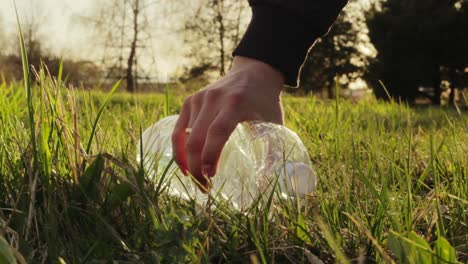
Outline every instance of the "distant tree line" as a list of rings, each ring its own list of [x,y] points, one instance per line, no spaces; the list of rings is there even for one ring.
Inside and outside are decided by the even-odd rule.
[[[344,87],[358,80],[363,78],[369,65],[370,61],[374,56],[371,44],[367,35],[367,30],[363,13],[363,8],[358,1],[351,1],[343,11],[327,35],[317,40],[310,52],[302,71],[300,90],[307,92],[325,93],[329,99],[335,97],[336,83]],[[368,49],[368,52],[364,52],[363,49]]]
[[[206,85],[212,80],[221,77],[228,71],[232,64],[232,53],[247,27],[251,16],[251,12],[247,1],[225,0],[200,0],[193,1],[192,7],[187,14],[186,19],[183,23],[182,28],[184,45],[188,47],[186,53],[189,63],[184,69],[182,73],[179,77],[179,81],[186,84],[186,90],[197,90]]]
[[[357,83],[365,84],[373,89],[376,96],[383,99],[392,98],[412,103],[421,98],[427,98],[434,104],[441,104],[442,93],[448,93],[448,102],[455,103],[457,98],[462,99],[462,91],[467,88],[468,62],[468,0],[374,0],[370,1],[351,0],[327,35],[317,40],[308,57],[302,71],[300,88],[293,91],[318,93],[331,98],[335,96],[335,86],[346,88]],[[96,48],[104,50],[101,62],[79,61],[63,61],[70,81],[77,85],[84,82],[97,83],[105,79],[125,79],[128,92],[138,91],[138,81],[151,81],[144,71],[148,63],[154,64],[157,59],[150,50],[158,39],[151,36],[158,25],[157,21],[169,21],[167,31],[180,35],[185,48],[186,63],[183,71],[178,73],[177,79],[192,89],[198,89],[226,73],[232,62],[231,53],[247,27],[251,14],[247,1],[229,0],[202,0],[188,1],[111,0],[96,4],[96,12],[86,17],[86,23],[96,30]],[[43,62],[49,66],[52,72],[57,68],[59,59],[46,53],[43,49],[39,38],[34,37],[37,24],[26,24],[25,35],[31,64],[37,67]],[[0,71],[15,78],[21,78],[21,60],[16,53],[10,54],[0,51]],[[5,37],[0,26],[0,45]]]
[[[92,61],[80,60],[71,60],[65,59],[63,60],[59,57],[51,55],[42,55],[39,53],[34,53],[34,56],[30,57],[29,62],[33,73],[37,72],[42,69],[49,73],[52,76],[57,76],[60,66],[62,66],[64,81],[76,87],[85,87],[89,88],[97,86],[101,80],[102,72],[101,68]],[[8,81],[19,80],[23,78],[22,65],[22,61],[20,56],[13,54],[0,56],[0,74]]]
[[[450,90],[450,102],[454,102],[456,89],[462,90],[467,88],[468,66],[468,1],[464,0],[387,0],[383,2],[374,4],[367,14],[367,24],[370,30],[369,35],[373,44],[378,51],[378,55],[369,67],[367,79],[372,82],[377,96],[385,98],[388,91],[390,96],[412,102],[418,97],[423,96],[431,99],[434,104],[441,104],[441,94],[445,88]],[[380,79],[387,87],[386,92],[383,86],[375,82]]]
[[[97,48],[104,50],[101,60],[102,66],[105,70],[104,78],[114,82],[122,78],[125,82],[124,85],[127,91],[132,93],[138,91],[140,82],[148,78],[143,61],[149,60],[153,65],[157,59],[152,52],[152,48],[151,44],[154,39],[151,34],[155,29],[155,24],[153,15],[162,1],[138,0],[108,0],[104,1],[96,2],[96,7],[93,13],[87,16],[82,16],[82,21],[85,25],[93,28],[94,32],[93,38],[97,45]]]
[[[48,51],[44,48],[43,41],[39,34],[42,21],[40,11],[37,10],[24,18],[21,25],[29,62],[32,74],[40,70],[44,69],[53,76],[57,76],[61,64],[62,66],[62,74],[65,81],[77,87],[94,87],[100,82],[103,71],[95,62],[87,60],[75,60],[64,58],[63,59]],[[19,32],[10,36],[3,30],[2,21],[0,21],[0,76],[8,81],[19,80],[23,78],[22,58],[21,57],[19,44]]]

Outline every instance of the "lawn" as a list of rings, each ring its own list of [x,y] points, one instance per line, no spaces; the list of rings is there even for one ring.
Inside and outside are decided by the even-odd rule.
[[[408,263],[451,263],[468,261],[468,116],[453,109],[432,107],[414,108],[392,102],[379,102],[375,100],[353,103],[343,100],[322,101],[312,97],[296,97],[284,95],[286,126],[297,132],[307,147],[320,180],[314,195],[303,200],[276,200],[272,203],[261,202],[245,214],[224,206],[215,209],[169,196],[158,184],[162,174],[151,180],[136,160],[136,146],[142,130],[165,116],[178,113],[184,97],[169,88],[168,95],[160,94],[136,95],[82,90],[67,87],[63,82],[40,73],[37,84],[25,90],[23,83],[0,83],[0,262],[57,263],[148,263],[322,263],[373,263],[403,262]]]

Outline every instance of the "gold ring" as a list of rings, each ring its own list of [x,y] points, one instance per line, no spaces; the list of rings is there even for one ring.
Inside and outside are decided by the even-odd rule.
[[[185,131],[186,134],[190,134],[192,132],[192,128],[186,128]]]

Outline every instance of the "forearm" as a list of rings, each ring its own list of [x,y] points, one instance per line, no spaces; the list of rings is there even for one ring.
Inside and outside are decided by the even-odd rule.
[[[249,57],[262,61],[269,64],[277,69],[284,74],[286,84],[292,86],[297,86],[297,78],[304,60],[310,47],[315,41],[319,37],[325,34],[347,2],[347,0],[250,0],[253,12],[253,17],[248,29],[242,40],[234,52],[234,55]]]
[[[292,14],[310,22],[315,23],[321,23],[325,28],[330,26],[336,18],[338,14],[346,4],[349,0],[249,0],[250,5],[253,7],[259,6],[276,7],[285,10],[289,10]]]

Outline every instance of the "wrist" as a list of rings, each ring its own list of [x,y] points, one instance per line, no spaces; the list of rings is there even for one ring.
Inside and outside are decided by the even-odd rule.
[[[272,86],[276,89],[280,91],[285,81],[285,75],[272,66],[264,62],[254,59],[246,57],[240,56],[235,56],[233,60],[233,64],[231,70],[230,68],[229,74],[235,74],[233,75],[241,74],[246,75],[260,82],[264,82],[266,86]]]

